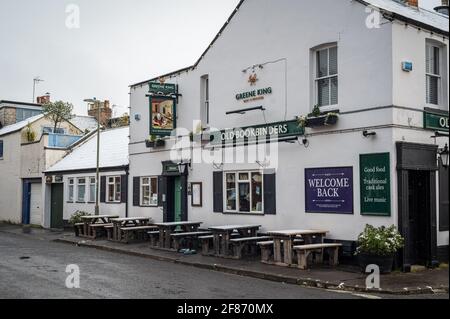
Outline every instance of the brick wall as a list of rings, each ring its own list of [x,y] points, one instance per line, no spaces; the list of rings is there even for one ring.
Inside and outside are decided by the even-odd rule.
[[[16,110],[15,108],[11,108],[5,107],[1,109],[0,110],[0,123],[1,123],[3,127],[9,125],[15,124],[16,122]]]

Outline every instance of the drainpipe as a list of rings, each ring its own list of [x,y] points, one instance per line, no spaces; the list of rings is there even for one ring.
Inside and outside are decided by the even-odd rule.
[[[128,208],[130,200],[129,199],[130,182],[129,181],[129,165],[125,170],[127,182],[127,196],[127,200],[125,204],[125,217],[128,218],[129,216],[129,208]]]

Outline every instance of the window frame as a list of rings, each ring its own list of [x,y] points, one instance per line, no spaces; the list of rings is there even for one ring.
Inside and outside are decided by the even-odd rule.
[[[318,105],[322,109],[331,109],[336,108],[339,104],[339,47],[336,43],[318,47],[313,50],[313,70],[314,92],[314,105],[312,106]],[[323,80],[329,80],[329,89],[328,98],[329,104],[325,105],[319,105],[319,82]],[[318,53],[327,50],[327,75],[320,77],[318,72],[319,64]],[[336,66],[337,70],[336,74],[330,75],[330,50],[336,47]],[[331,97],[332,93],[331,86],[331,81],[333,78],[337,78],[337,91],[336,95],[337,103],[335,104],[331,104]]]
[[[79,203],[86,203],[86,191],[87,187],[86,178],[84,177],[78,177],[76,180],[76,186],[77,184],[76,190],[77,188],[76,195],[76,202]],[[84,186],[84,195],[82,200],[80,197],[80,185],[83,186]],[[80,180],[84,180],[84,183],[80,183]]]
[[[89,177],[88,178],[89,182],[89,186],[88,203],[95,203],[96,201],[97,195],[98,197],[96,186],[97,186],[96,177],[91,177],[93,176]],[[92,200],[91,195],[92,187],[94,191],[94,197]],[[92,180],[94,180],[94,183],[92,183]]]
[[[122,185],[121,176],[109,176],[107,177],[106,178],[106,203],[121,203],[121,191]],[[112,184],[113,188],[114,199],[111,201],[109,197],[109,193],[110,187]],[[117,191],[117,178],[119,181],[120,189],[118,193]],[[113,179],[113,181],[111,184],[110,179]],[[116,195],[119,195],[119,198],[117,199]]]
[[[156,176],[143,176],[145,177],[140,177],[139,188],[139,203],[141,207],[158,207],[158,201],[154,204],[151,203],[152,199],[152,194],[154,194],[158,195],[159,188],[158,177]],[[148,204],[144,204],[144,195],[143,188],[148,186],[149,190],[149,202]],[[156,180],[156,188],[155,192],[152,192],[152,180]],[[144,185],[143,181],[144,179],[148,179],[148,183]]]
[[[242,170],[238,171],[223,171],[223,186],[224,184],[223,201],[224,213],[235,214],[263,215],[265,214],[264,205],[264,173],[260,170]],[[253,196],[252,174],[257,173],[261,176],[261,211],[256,211],[252,210]],[[231,210],[227,209],[227,195],[228,191],[227,184],[228,184],[227,177],[230,174],[234,174],[235,178],[235,194],[236,210]],[[249,184],[249,211],[240,211],[240,198],[239,185],[242,184]],[[247,173],[249,179],[240,179],[240,175]]]
[[[209,76],[210,75],[206,74],[201,77],[201,115],[202,125],[204,128],[209,127],[210,123],[210,81]]]
[[[75,186],[75,178],[69,178],[68,181],[68,201],[69,203],[73,203],[74,202]]]
[[[426,104],[434,107],[442,105],[443,97],[443,84],[442,86],[443,78],[442,74],[443,56],[443,47],[434,42],[426,41],[425,64],[425,81],[426,89],[425,87],[426,100]],[[438,73],[431,73],[427,71],[428,65],[428,56],[429,48],[433,48],[432,52],[434,56],[434,49],[438,49]],[[437,79],[437,88],[436,86],[437,94],[437,104],[430,102],[430,98],[428,94],[428,79],[430,78]]]

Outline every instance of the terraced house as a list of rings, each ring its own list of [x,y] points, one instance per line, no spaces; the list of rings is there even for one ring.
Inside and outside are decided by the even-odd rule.
[[[438,12],[421,9],[416,1],[372,0],[329,0],[303,1],[243,0],[207,49],[192,66],[131,85],[131,99],[129,160],[130,184],[128,198],[129,216],[148,216],[158,221],[200,220],[207,226],[226,224],[260,224],[265,229],[330,229],[329,239],[344,243],[343,257],[352,255],[355,241],[366,224],[398,226],[407,242],[398,261],[407,268],[411,264],[433,265],[448,258],[449,231],[448,226],[448,92],[448,7],[442,6]],[[255,152],[256,146],[266,146],[265,152]]]

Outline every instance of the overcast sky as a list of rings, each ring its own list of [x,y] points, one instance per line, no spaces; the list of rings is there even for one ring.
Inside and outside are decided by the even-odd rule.
[[[126,111],[129,104],[128,85],[193,64],[205,49],[236,6],[239,0],[71,0],[0,0],[0,99],[32,102],[33,77],[40,76],[44,81],[37,86],[37,96],[50,91],[53,100],[63,100],[75,104],[75,113],[86,114],[86,107],[82,99],[94,97],[111,100],[111,104],[119,105],[115,110],[116,115],[121,115]],[[422,6],[430,9],[439,4],[441,0],[419,0]],[[71,27],[76,26],[76,12],[69,4],[76,4],[79,8],[80,28],[67,28],[66,21]]]

